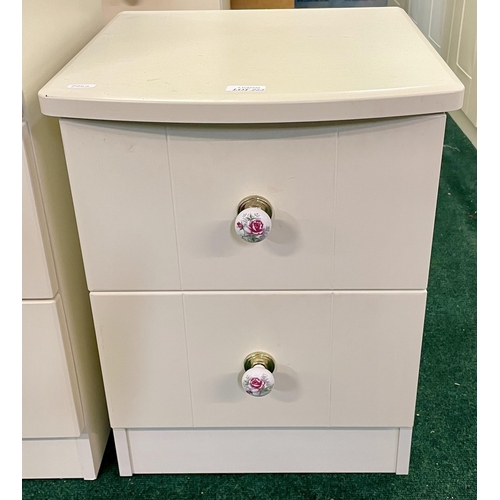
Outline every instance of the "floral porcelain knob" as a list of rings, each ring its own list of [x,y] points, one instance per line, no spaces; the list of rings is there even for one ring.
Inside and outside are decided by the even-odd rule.
[[[242,199],[238,205],[237,216],[235,222],[235,231],[242,239],[250,243],[256,243],[264,240],[268,235],[271,230],[272,224],[271,220],[273,212],[270,202],[261,196],[253,195]]]
[[[245,372],[242,378],[242,386],[246,393],[254,397],[261,397],[270,393],[274,386],[275,382],[274,377],[272,373],[275,367],[275,361],[269,354],[262,352],[254,352],[246,357],[244,363]]]

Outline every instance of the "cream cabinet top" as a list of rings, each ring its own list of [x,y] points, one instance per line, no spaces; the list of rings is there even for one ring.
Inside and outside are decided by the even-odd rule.
[[[42,112],[50,116],[110,120],[192,123],[255,123],[345,120],[424,114],[455,110],[462,106],[464,87],[403,10],[395,7],[373,8],[141,12],[123,12],[109,24],[39,92]]]

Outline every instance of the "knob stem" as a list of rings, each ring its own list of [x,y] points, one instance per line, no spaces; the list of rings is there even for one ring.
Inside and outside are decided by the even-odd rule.
[[[276,363],[273,357],[267,353],[259,351],[257,351],[250,354],[245,358],[244,363],[244,367],[245,371],[246,371],[258,365],[262,366],[270,372],[274,372]]]
[[[238,206],[237,212],[238,214],[244,210],[250,208],[257,208],[262,210],[267,213],[267,215],[272,219],[273,213],[271,203],[265,198],[261,196],[257,195],[250,195],[241,200]]]

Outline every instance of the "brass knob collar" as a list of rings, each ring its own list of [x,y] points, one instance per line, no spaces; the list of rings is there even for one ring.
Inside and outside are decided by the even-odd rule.
[[[244,361],[244,367],[245,371],[250,369],[257,365],[261,365],[265,367],[268,371],[272,373],[274,371],[276,363],[272,356],[264,352],[258,351],[252,353],[247,356]]]

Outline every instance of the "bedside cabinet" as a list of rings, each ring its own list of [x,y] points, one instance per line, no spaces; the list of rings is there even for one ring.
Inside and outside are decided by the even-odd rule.
[[[43,113],[59,117],[92,306],[107,399],[121,474],[207,472],[408,472],[430,256],[446,111],[461,108],[464,88],[404,12],[397,8],[319,10],[121,13],[39,93]]]

